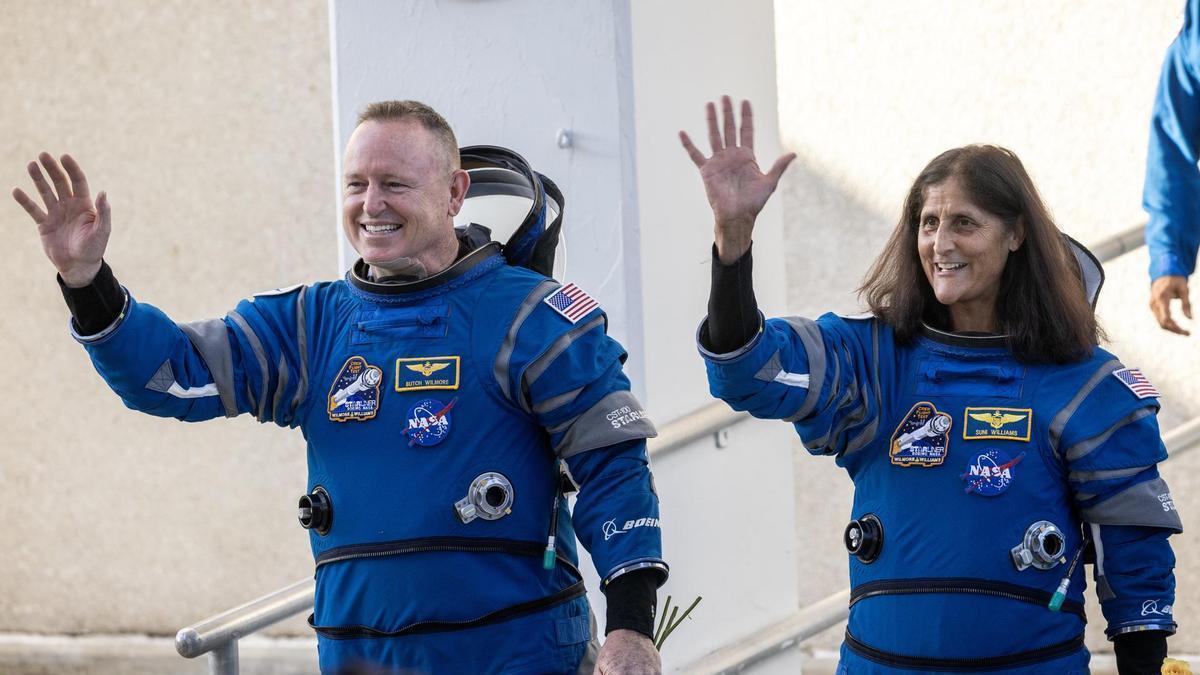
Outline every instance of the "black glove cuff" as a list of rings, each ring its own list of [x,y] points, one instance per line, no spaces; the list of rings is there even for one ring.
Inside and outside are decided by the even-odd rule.
[[[639,569],[622,575],[612,580],[605,588],[607,607],[605,630],[606,635],[617,629],[626,629],[633,630],[653,639],[659,572],[653,569]]]
[[[705,349],[718,354],[733,352],[751,341],[758,332],[759,326],[758,308],[752,282],[752,252],[749,248],[738,260],[728,266],[720,263],[714,243],[712,250],[711,285],[708,307],[708,319],[700,334],[700,342]]]
[[[111,325],[120,315],[125,303],[125,294],[108,264],[103,260],[100,269],[90,284],[79,288],[72,288],[65,285],[61,276],[56,276],[63,297],[72,315],[76,332],[81,336],[95,335]]]
[[[1160,675],[1163,661],[1167,655],[1167,646],[1166,641],[1168,633],[1164,631],[1150,630],[1126,633],[1115,636],[1113,639],[1118,671],[1119,675]]]

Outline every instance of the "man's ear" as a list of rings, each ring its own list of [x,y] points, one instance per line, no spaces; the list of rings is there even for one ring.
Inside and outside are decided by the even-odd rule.
[[[452,218],[459,213],[465,200],[470,184],[470,178],[467,171],[460,169],[456,169],[452,171],[450,178],[450,195],[449,214]]]

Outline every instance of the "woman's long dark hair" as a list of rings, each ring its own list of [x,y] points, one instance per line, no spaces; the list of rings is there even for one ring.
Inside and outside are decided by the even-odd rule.
[[[1103,336],[1079,276],[1077,260],[1048,212],[1019,158],[1012,151],[993,145],[972,145],[949,150],[936,157],[922,170],[908,192],[898,224],[858,290],[876,316],[892,327],[898,342],[910,344],[922,331],[922,321],[946,331],[951,328],[948,308],[937,301],[920,262],[917,245],[917,231],[928,188],[956,177],[974,205],[999,218],[1009,229],[1024,226],[1024,243],[1010,255],[1003,271],[996,306],[997,332],[1007,335],[1009,348],[1020,361],[1066,363],[1086,357]]]

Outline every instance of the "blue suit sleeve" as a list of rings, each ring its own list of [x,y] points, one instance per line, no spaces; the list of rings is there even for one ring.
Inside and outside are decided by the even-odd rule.
[[[841,455],[864,447],[873,437],[878,426],[880,406],[877,353],[862,340],[864,331],[878,331],[878,323],[872,320],[848,321],[827,313],[817,321],[799,318],[773,319],[764,322],[761,330],[747,345],[729,354],[714,354],[699,346],[707,368],[710,392],[727,403],[735,410],[746,411],[755,417],[793,422],[810,454]]]
[[[1164,60],[1152,113],[1143,204],[1149,215],[1145,236],[1150,256],[1150,274],[1152,279],[1167,275],[1189,276],[1194,270],[1200,238],[1200,170],[1196,167],[1200,154],[1200,81],[1195,73],[1200,61],[1200,0],[1189,0],[1182,30],[1169,48]]]
[[[1077,506],[1089,530],[1096,551],[1095,578],[1109,637],[1134,630],[1176,630],[1173,618],[1175,557],[1167,537],[1183,529],[1168,487],[1159,474],[1156,465],[1167,457],[1156,422],[1157,399],[1137,397],[1115,377],[1106,374],[1071,416],[1063,431],[1059,448],[1068,472],[1067,478]]]
[[[515,332],[511,354],[503,350],[496,369],[500,376],[500,385],[509,401],[534,417],[546,431],[556,456],[564,461],[579,490],[573,516],[577,536],[590,553],[603,585],[626,572],[649,567],[660,572],[660,583],[666,579],[667,568],[662,555],[658,497],[654,490],[644,439],[655,436],[654,427],[633,394],[622,367],[626,355],[622,346],[606,334],[606,317],[598,308],[572,323],[540,300],[549,292],[539,291],[527,303],[531,309]]]
[[[129,408],[155,415],[193,422],[250,412],[261,422],[271,421],[286,427],[300,424],[299,414],[308,391],[306,355],[303,350],[305,292],[301,287],[290,292],[255,297],[244,301],[224,318],[178,325],[152,305],[139,303],[128,294],[125,308],[114,324],[96,335],[75,337],[85,346],[96,369]]]

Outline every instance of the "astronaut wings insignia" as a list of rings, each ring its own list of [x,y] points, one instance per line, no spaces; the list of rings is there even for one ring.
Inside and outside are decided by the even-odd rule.
[[[439,371],[451,365],[450,362],[445,362],[435,363],[427,361],[423,363],[411,364],[406,364],[406,368],[412,371],[419,373],[427,378],[435,372]]]
[[[1032,409],[966,407],[963,431],[963,440],[998,439],[1020,441],[1029,441],[1031,437],[1032,419]]]
[[[443,356],[400,358],[396,360],[395,390],[399,392],[429,390],[455,390],[459,388],[460,365],[460,356]]]
[[[1025,419],[1026,415],[1019,415],[1007,413],[1002,413],[998,410],[990,413],[970,413],[969,416],[973,419],[989,424],[992,429],[1002,429],[1005,425]]]

